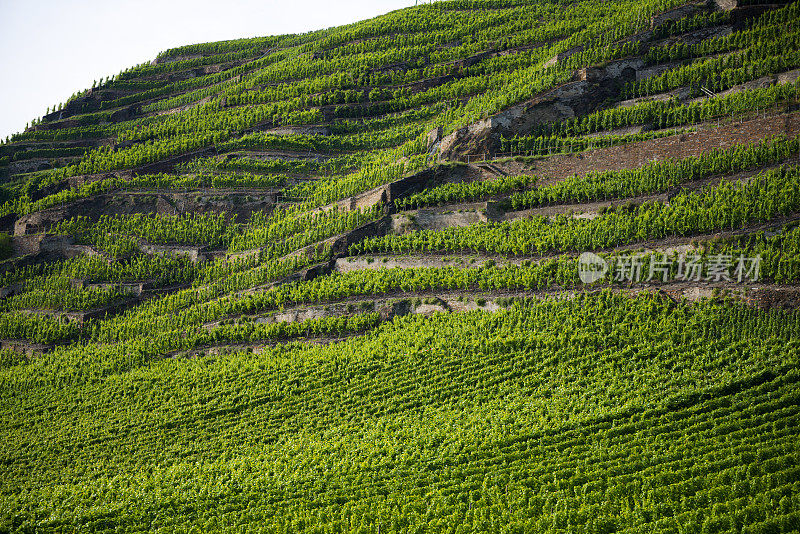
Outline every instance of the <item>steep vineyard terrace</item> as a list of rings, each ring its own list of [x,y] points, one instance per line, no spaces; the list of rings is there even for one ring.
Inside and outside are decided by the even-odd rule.
[[[476,530],[616,532],[791,532],[800,528],[797,432],[800,266],[800,4],[794,2],[649,0],[638,1],[450,0],[399,10],[370,20],[317,32],[191,45],[173,49],[80,92],[1,144],[0,148],[0,322],[0,379],[3,391],[0,532],[69,529],[174,531],[181,524],[213,532],[244,524],[270,531],[456,532]],[[586,251],[610,265],[607,276],[588,284],[579,277]],[[702,264],[691,277],[682,272],[688,255]],[[152,501],[137,493],[143,486],[160,488]],[[759,257],[758,270],[740,268]]]

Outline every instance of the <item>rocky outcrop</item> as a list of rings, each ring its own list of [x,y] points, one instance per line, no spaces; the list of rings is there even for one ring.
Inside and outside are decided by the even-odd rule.
[[[332,253],[333,257],[342,257],[348,255],[349,247],[371,237],[385,235],[391,232],[391,217],[383,217],[383,218],[370,222],[359,227],[336,238],[332,243]]]
[[[712,2],[717,9],[729,11],[739,7],[740,3],[740,0],[714,0]]]
[[[378,204],[384,204],[391,211],[394,201],[413,194],[425,188],[449,182],[459,182],[470,178],[471,169],[460,164],[442,164],[420,170],[389,183],[327,205],[319,209],[323,211],[334,209],[341,211],[350,211],[358,209],[368,209]]]
[[[58,257],[65,257],[65,251],[73,245],[74,239],[70,236],[62,235],[40,234],[17,236],[12,237],[12,244],[15,252],[18,256],[39,255]]]
[[[502,138],[517,135],[525,135],[545,124],[572,118],[576,116],[592,112],[610,97],[617,95],[621,87],[629,81],[636,79],[637,71],[644,67],[644,62],[640,59],[625,59],[608,63],[603,67],[584,68],[576,72],[574,81],[564,84],[534,98],[487,118],[455,131],[443,139],[439,149],[441,156],[447,159],[464,160],[466,155],[479,154],[491,154],[499,152]]]
[[[42,210],[24,215],[17,220],[14,226],[14,236],[22,236],[41,233],[47,231],[51,226],[69,218],[80,215],[87,215],[96,211],[100,205],[97,198],[91,199],[83,199],[67,204]]]

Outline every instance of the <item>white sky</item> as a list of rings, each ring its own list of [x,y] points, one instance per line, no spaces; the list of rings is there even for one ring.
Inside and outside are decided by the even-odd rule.
[[[281,2],[269,0],[0,0],[0,138],[22,131],[26,123],[45,114],[48,107],[65,101],[75,92],[91,87],[93,80],[115,74],[127,67],[151,60],[161,51],[181,45],[237,38],[306,32],[363,20],[396,9],[414,5],[415,0],[349,0],[342,2],[319,0],[293,0]]]

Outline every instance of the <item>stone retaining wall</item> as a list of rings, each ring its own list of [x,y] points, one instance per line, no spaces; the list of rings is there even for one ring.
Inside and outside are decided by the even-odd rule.
[[[652,161],[659,161],[671,158],[677,159],[701,155],[715,149],[726,149],[736,145],[760,142],[769,137],[778,135],[795,136],[800,134],[800,113],[795,112],[784,116],[760,118],[740,123],[722,123],[719,127],[703,129],[674,136],[573,154],[558,155],[535,161],[533,165],[533,172],[546,177],[565,178],[574,174],[583,175],[591,171],[620,170],[640,167]]]

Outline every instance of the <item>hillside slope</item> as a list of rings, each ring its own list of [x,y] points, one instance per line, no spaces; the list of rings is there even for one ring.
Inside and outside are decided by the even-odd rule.
[[[799,367],[800,303],[800,4],[794,2],[649,0],[644,1],[452,0],[400,10],[374,19],[318,32],[192,45],[174,49],[74,95],[1,145],[0,264],[0,532],[74,531],[457,532],[797,532],[800,528]]]

